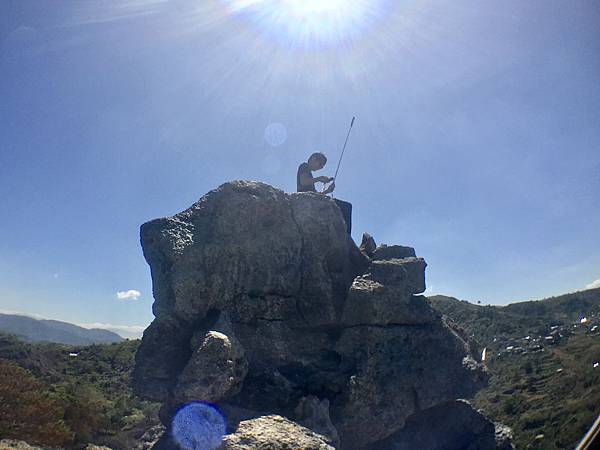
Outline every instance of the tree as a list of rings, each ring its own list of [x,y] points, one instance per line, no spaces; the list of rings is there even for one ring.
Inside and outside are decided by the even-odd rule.
[[[73,436],[66,426],[63,420],[64,412],[59,402],[51,398],[45,385],[34,377],[31,373],[12,362],[0,359],[0,435],[4,438],[20,439],[35,444],[56,447],[64,446],[72,441]]]
[[[107,413],[111,404],[95,386],[89,383],[76,381],[71,381],[63,385],[56,388],[57,393],[63,401],[65,408],[64,418],[68,426],[75,434],[77,441],[83,443],[95,440],[97,434],[103,432],[109,427],[110,423],[109,417]]]

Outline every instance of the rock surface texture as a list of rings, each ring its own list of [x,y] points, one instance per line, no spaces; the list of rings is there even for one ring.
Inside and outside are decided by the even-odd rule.
[[[141,244],[153,278],[155,319],[145,332],[137,357],[133,380],[135,391],[146,398],[162,402],[161,419],[167,427],[178,408],[188,401],[207,401],[218,405],[226,415],[231,433],[225,439],[225,448],[293,448],[388,449],[403,448],[400,441],[426,423],[448,403],[471,395],[486,382],[482,367],[470,354],[469,345],[436,315],[424,297],[426,264],[410,247],[381,246],[362,253],[347,233],[341,213],[331,198],[315,193],[287,194],[263,183],[238,181],[225,184],[203,196],[194,206],[172,217],[154,220],[141,226]],[[472,449],[494,449],[494,427],[475,422],[472,432],[483,444]],[[306,446],[293,447],[277,440],[310,427]]]
[[[5,439],[0,439],[0,450],[44,450],[42,447],[32,446],[26,443],[27,442]]]
[[[275,415],[268,415],[240,423],[235,433],[226,436],[220,450],[237,450],[258,449],[281,450],[334,450],[334,448],[326,443],[322,436],[283,417]]]

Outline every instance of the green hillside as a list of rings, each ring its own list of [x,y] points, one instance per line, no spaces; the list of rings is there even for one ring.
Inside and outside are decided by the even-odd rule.
[[[102,444],[115,449],[131,450],[140,435],[158,422],[157,415],[158,405],[140,400],[132,394],[129,382],[134,363],[134,356],[141,341],[133,340],[118,343],[77,347],[58,344],[34,344],[23,342],[10,335],[0,334],[0,371],[4,374],[0,381],[0,437],[22,439],[34,444],[83,448],[88,443]],[[16,420],[14,406],[31,402],[36,414],[26,409],[18,411],[21,420]],[[31,429],[15,426],[15,422],[28,423],[32,425]],[[34,403],[31,399],[34,391],[40,393]]]
[[[490,386],[475,397],[475,405],[489,416],[514,428],[516,449],[564,449],[573,448],[600,412],[600,366],[593,367],[600,359],[600,288],[543,300],[517,303],[502,307],[481,306],[443,296],[430,297],[431,304],[464,332],[464,336],[476,340],[479,350],[486,349],[486,362],[490,375]]]

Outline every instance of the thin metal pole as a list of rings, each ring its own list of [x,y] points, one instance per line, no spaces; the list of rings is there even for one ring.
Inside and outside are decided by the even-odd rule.
[[[600,415],[598,415],[597,419],[581,441],[578,445],[575,450],[591,450],[598,447],[595,446],[600,442]]]
[[[349,137],[352,128],[355,120],[355,118],[353,115],[350,126],[348,130],[347,134],[342,151],[335,173],[334,178],[334,182],[337,178],[337,177],[340,166],[346,147]]]

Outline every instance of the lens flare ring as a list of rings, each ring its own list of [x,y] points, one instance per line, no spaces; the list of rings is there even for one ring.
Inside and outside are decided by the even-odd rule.
[[[181,407],[174,417],[172,423],[172,433],[173,437],[179,446],[185,450],[215,450],[221,445],[223,437],[226,432],[226,422],[224,417],[217,407],[211,404],[203,402],[193,402]]]

